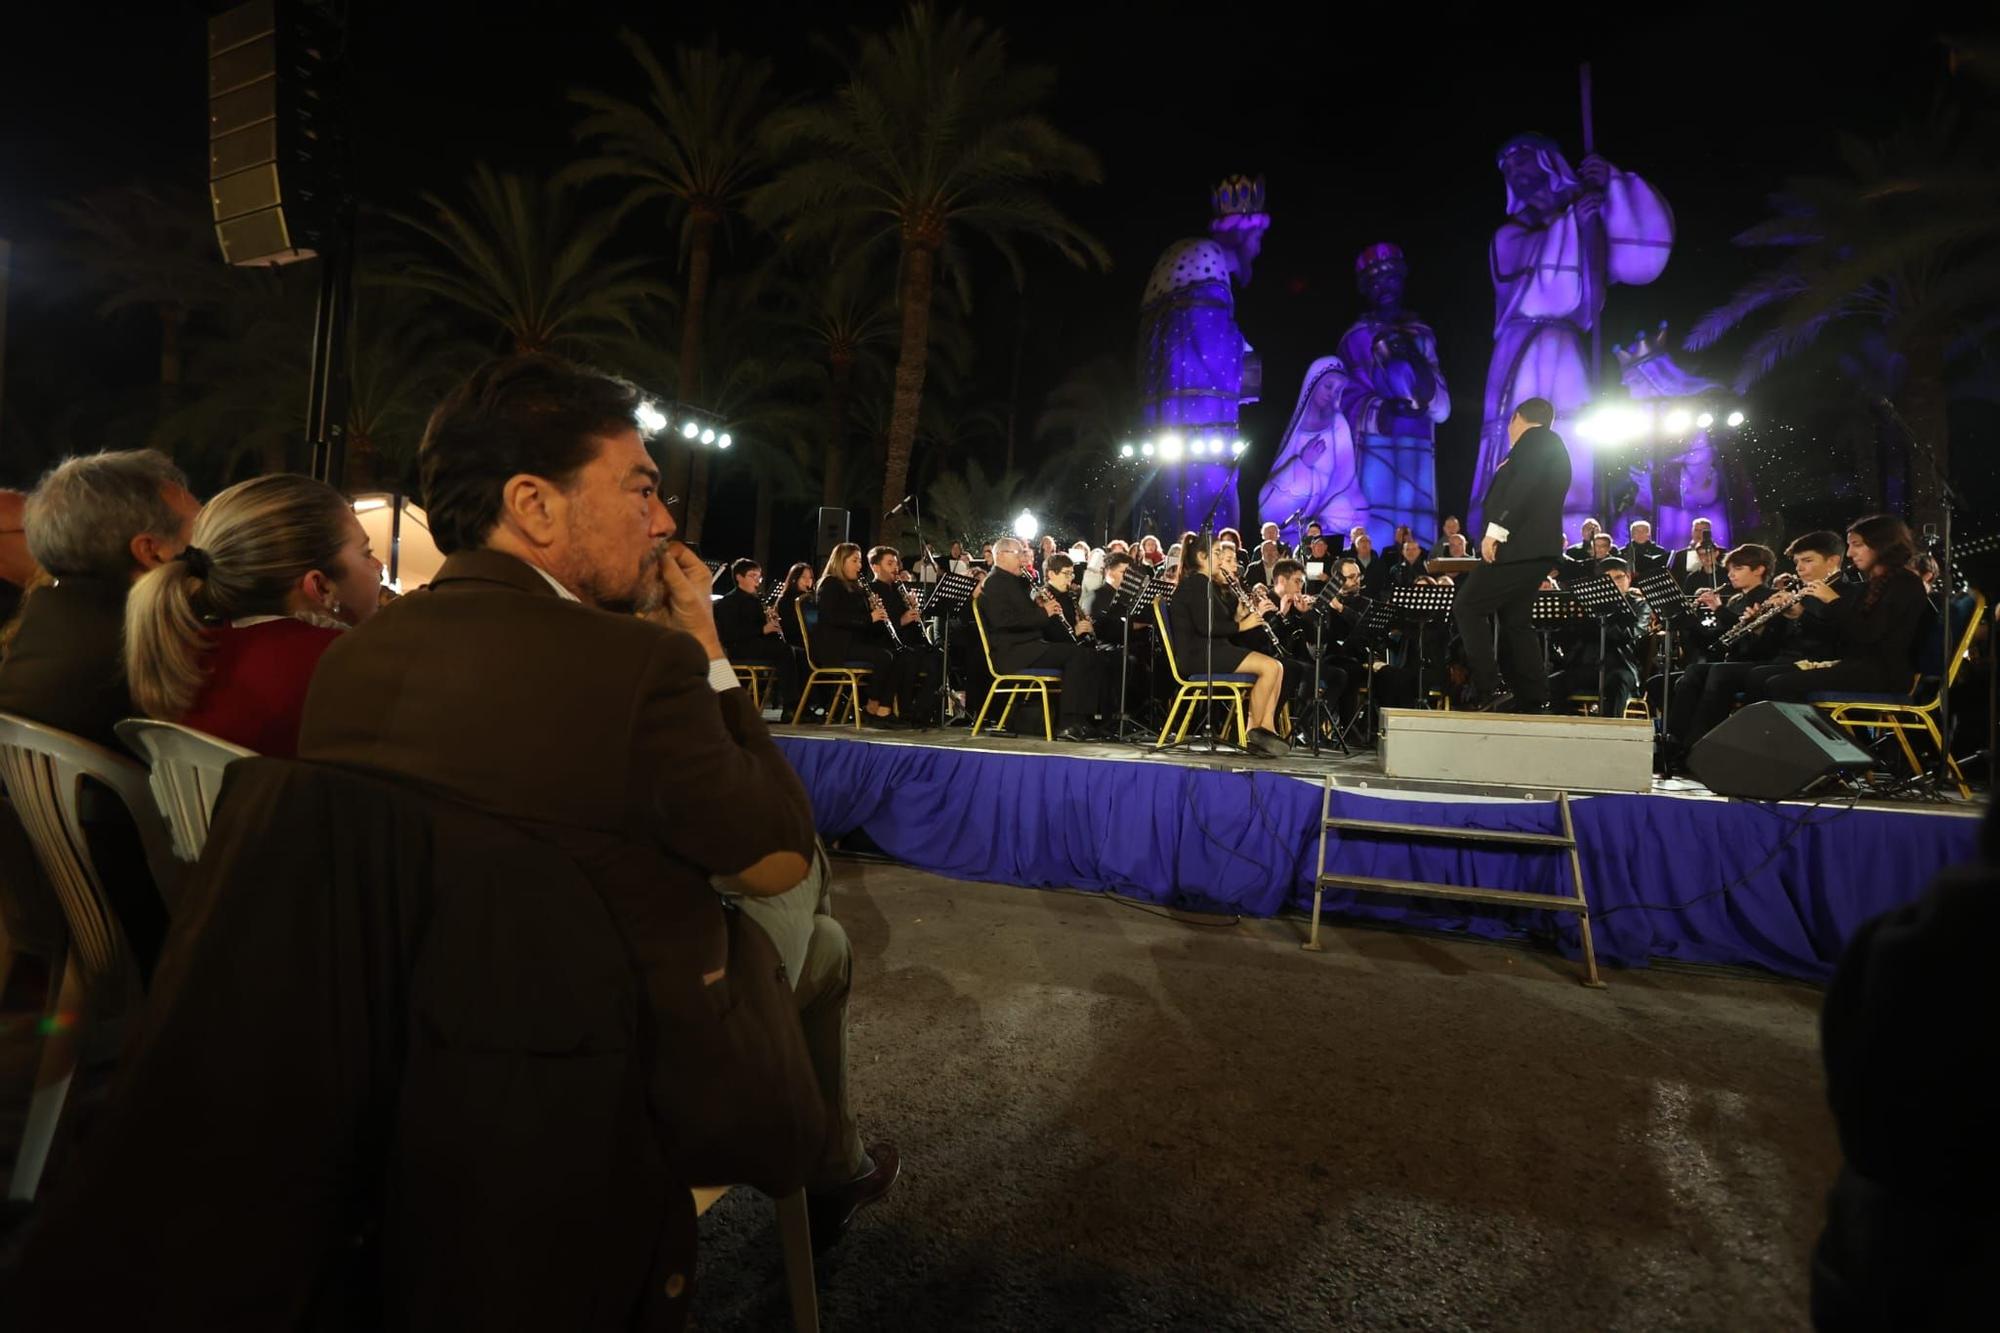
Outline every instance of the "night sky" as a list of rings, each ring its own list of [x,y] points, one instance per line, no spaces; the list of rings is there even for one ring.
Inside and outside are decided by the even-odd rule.
[[[1613,289],[1606,346],[1664,318],[1683,328],[1756,267],[1729,237],[1764,216],[1766,197],[1787,175],[1832,169],[1837,132],[1880,133],[1923,111],[1944,70],[1937,16],[1839,21],[1829,9],[1594,5],[1565,18],[1555,7],[1385,5],[1375,9],[1241,3],[1214,7],[973,5],[1008,32],[1016,56],[1060,71],[1054,122],[1101,154],[1104,184],[1062,194],[1062,203],[1111,250],[1111,273],[1081,276],[1049,257],[1017,297],[993,263],[973,316],[982,347],[974,402],[1005,397],[1022,301],[1028,330],[1019,397],[1027,421],[1070,366],[1107,353],[1130,357],[1139,292],[1159,251],[1205,224],[1209,187],[1228,173],[1265,174],[1274,223],[1239,318],[1266,361],[1266,399],[1246,423],[1265,458],[1289,414],[1306,364],[1330,350],[1358,308],[1351,274],[1355,252],[1377,239],[1399,241],[1413,264],[1408,303],[1437,328],[1456,411],[1440,432],[1440,501],[1456,509],[1468,486],[1493,315],[1485,249],[1504,202],[1494,151],[1514,131],[1542,130],[1581,158],[1577,63],[1594,63],[1598,150],[1659,185],[1676,210],[1680,235],[1666,275],[1650,288]],[[558,165],[571,149],[568,87],[637,92],[637,74],[613,36],[627,22],[660,47],[708,36],[775,60],[781,88],[806,95],[832,86],[838,67],[813,39],[891,22],[895,4],[617,6],[571,1],[516,8],[452,3],[355,4],[359,189],[372,203],[403,204],[421,187],[452,191],[475,159],[523,169]],[[31,245],[53,230],[46,201],[140,178],[203,182],[203,20],[214,7],[161,0],[112,19],[87,5],[15,6],[0,60],[0,235]],[[17,258],[14,339],[75,336],[60,294],[41,291]],[[149,371],[143,328],[90,329],[107,378]]]

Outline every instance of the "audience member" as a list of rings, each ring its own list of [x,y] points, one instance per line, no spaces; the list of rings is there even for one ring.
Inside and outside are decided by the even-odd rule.
[[[112,725],[137,714],[126,682],[122,645],[125,602],[134,580],[176,556],[188,542],[190,525],[199,506],[180,471],[160,452],[141,450],[102,453],[65,460],[44,476],[26,505],[25,522],[28,551],[54,581],[28,598],[0,673],[0,709],[113,748],[118,745]]]
[[[18,490],[0,489],[0,624],[11,622],[18,612],[25,593],[38,574],[38,567],[28,551],[25,530],[26,495]]]
[[[631,386],[538,354],[488,362],[434,412],[419,453],[425,507],[446,562],[431,586],[328,648],[307,699],[299,755],[410,783],[529,829],[566,852],[591,878],[629,948],[650,1008],[652,1103],[666,1151],[691,1183],[716,1183],[719,1170],[782,1174],[824,1142],[824,1155],[807,1173],[818,1240],[830,1240],[854,1210],[885,1192],[898,1169],[893,1147],[864,1152],[845,1103],[845,1007],[851,966],[843,934],[816,930],[807,973],[819,981],[781,999],[793,1012],[840,1015],[787,1032],[754,1026],[768,990],[787,986],[770,938],[737,922],[710,885],[714,875],[744,895],[779,895],[806,879],[814,844],[807,796],[735,678],[715,631],[706,567],[682,544],[657,493],[657,471],[632,420],[640,398]],[[628,614],[665,603],[672,628]],[[819,1087],[821,1104],[800,1105],[785,1089]]]
[[[294,757],[307,690],[321,655],[344,630],[369,619],[379,607],[382,567],[349,503],[332,487],[302,476],[276,473],[227,488],[203,506],[194,523],[191,543],[173,559],[144,575],[133,588],[125,609],[125,664],[133,700],[147,716],[181,723],[268,756]]]

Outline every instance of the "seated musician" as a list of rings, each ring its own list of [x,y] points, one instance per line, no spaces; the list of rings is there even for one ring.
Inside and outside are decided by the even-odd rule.
[[[714,605],[714,617],[721,645],[733,664],[768,666],[776,675],[776,688],[764,705],[784,710],[797,698],[799,677],[794,655],[784,636],[776,604],[767,609],[763,599],[764,572],[757,562],[748,558],[736,560],[729,569],[735,586]]]
[[[911,698],[916,664],[894,642],[886,611],[873,605],[862,579],[862,552],[857,544],[844,542],[834,546],[814,594],[819,616],[812,632],[812,656],[822,668],[841,668],[852,662],[866,663],[871,673],[864,681],[865,709],[862,724],[883,730],[921,724],[924,714],[908,710],[901,722],[895,717],[894,706]]]
[[[1169,624],[1173,648],[1182,676],[1191,680],[1208,674],[1243,673],[1256,677],[1248,697],[1248,749],[1266,757],[1283,757],[1291,752],[1289,744],[1276,733],[1276,713],[1283,688],[1284,670],[1280,660],[1269,652],[1249,650],[1230,640],[1241,631],[1260,631],[1264,622],[1257,608],[1242,605],[1227,585],[1235,576],[1237,552],[1235,546],[1191,533],[1183,539],[1179,580],[1169,605]]]
[[[1126,618],[1113,613],[1113,604],[1126,590],[1127,577],[1143,580],[1144,572],[1134,574],[1133,558],[1124,550],[1109,549],[1103,560],[1103,581],[1084,597],[1081,613],[1094,627],[1095,636],[1100,642],[1114,646],[1122,646],[1125,641],[1129,623]]]
[[[1722,643],[1750,620],[1775,593],[1770,578],[1777,559],[1768,547],[1748,543],[1730,550],[1723,563],[1732,593],[1726,598],[1714,590],[1704,589],[1694,598],[1698,606],[1716,613],[1716,629],[1708,635],[1708,659],[1689,665],[1676,681],[1668,721],[1671,731],[1662,744],[1669,754],[1682,754],[1726,717],[1755,667],[1780,660],[1787,648],[1786,622],[1774,612],[1754,629]]]
[[[1860,576],[1859,583],[1817,578],[1802,585],[1806,596],[1820,603],[1837,639],[1832,659],[1802,659],[1756,668],[1745,687],[1746,700],[1804,701],[1810,693],[1909,693],[1914,679],[1916,639],[1928,623],[1931,610],[1920,576],[1914,571],[1915,546],[1905,521],[1890,515],[1874,515],[1859,520],[1846,531],[1847,557]]]
[[[1414,586],[1425,577],[1424,561],[1425,557],[1421,544],[1413,538],[1406,538],[1399,549],[1397,562],[1391,568],[1390,587]]]
[[[906,669],[911,677],[910,693],[902,699],[902,716],[907,723],[919,718],[934,719],[937,712],[935,701],[943,664],[941,652],[928,641],[923,630],[919,589],[902,566],[900,553],[894,547],[878,546],[868,551],[869,587],[882,600],[890,630],[908,658]]]
[[[799,637],[797,609],[802,602],[808,626],[816,622],[818,613],[813,593],[815,578],[811,565],[799,561],[789,568],[778,604],[780,627],[787,642],[796,650],[803,650],[804,646]]]
[[[1291,698],[1294,719],[1301,717],[1313,696],[1311,669],[1317,662],[1323,698],[1334,705],[1338,716],[1346,717],[1345,706],[1349,695],[1349,673],[1337,653],[1339,642],[1333,621],[1346,609],[1336,595],[1318,599],[1305,592],[1305,570],[1299,562],[1287,559],[1277,562],[1273,587],[1277,608],[1275,615],[1268,617],[1286,650],[1286,658],[1306,665],[1306,674]]]
[[[1020,538],[1008,537],[994,543],[994,568],[981,587],[976,599],[996,672],[1017,674],[1039,666],[1061,668],[1062,683],[1058,702],[1062,739],[1085,742],[1099,737],[1100,719],[1116,708],[1116,673],[1105,664],[1116,660],[1086,644],[1072,641],[1057,619],[1062,609],[1052,598],[1038,604],[1031,595],[1031,585],[1024,572],[1028,557],[1027,546]],[[1068,564],[1068,556],[1056,555],[1050,562]]]
[[[1673,568],[1677,580],[1683,590],[1691,596],[1705,590],[1714,591],[1726,598],[1729,594],[1722,591],[1726,588],[1734,588],[1734,581],[1728,578],[1727,557],[1711,544],[1685,552],[1689,561],[1675,561]]]
[[[1080,567],[1073,556],[1059,552],[1049,558],[1049,563],[1044,575],[1045,591],[1058,602],[1062,622],[1077,639],[1094,638],[1094,624],[1082,614],[1082,590],[1078,582]]]
[[[1639,685],[1639,652],[1650,630],[1650,612],[1643,594],[1633,586],[1629,567],[1622,557],[1611,556],[1599,561],[1599,569],[1627,600],[1627,606],[1606,615],[1601,636],[1595,625],[1580,630],[1557,678],[1553,697],[1559,701],[1573,695],[1599,695],[1600,645],[1604,667],[1598,716],[1606,718],[1620,718]],[[1598,534],[1599,544],[1610,540],[1604,534]]]

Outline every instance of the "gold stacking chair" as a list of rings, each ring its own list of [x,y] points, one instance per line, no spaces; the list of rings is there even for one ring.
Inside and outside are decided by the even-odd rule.
[[[1060,691],[1064,671],[1059,667],[1035,667],[1019,673],[1001,673],[994,663],[979,604],[976,598],[972,603],[974,619],[987,667],[994,680],[972,728],[972,736],[977,737],[995,697],[1005,696],[1008,700],[996,723],[996,728],[1005,729],[1013,707],[1022,695],[1032,695],[1039,698],[1043,714],[1045,739],[1053,742],[1053,716],[1052,691]]]
[[[851,662],[839,667],[822,667],[815,661],[803,598],[795,599],[793,607],[806,655],[809,672],[791,720],[795,726],[799,723],[816,688],[832,686],[834,693],[827,711],[827,725],[839,725],[843,702],[851,712],[854,728],[860,730],[861,705],[859,696],[862,683],[873,669],[866,662]]]
[[[1924,733],[1941,754],[1947,745],[1937,722],[1945,692],[1951,688],[1967,657],[1971,644],[1988,608],[1984,595],[1975,594],[1972,610],[1956,642],[1954,654],[1941,675],[1937,692],[1922,703],[1912,699],[1918,680],[1907,695],[1889,693],[1856,694],[1810,693],[1806,699],[1827,714],[1830,722],[1857,736],[1857,742],[1867,749],[1869,738],[1860,732],[1893,732],[1914,774],[1921,775],[1925,767],[1909,738],[1912,733]],[[1970,799],[1971,790],[1956,761],[1945,753],[1945,761],[1964,799]]]

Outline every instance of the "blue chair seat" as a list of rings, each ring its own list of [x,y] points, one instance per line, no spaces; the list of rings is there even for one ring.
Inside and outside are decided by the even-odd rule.
[[[1807,701],[1814,704],[1832,704],[1845,703],[1895,705],[1910,705],[1913,701],[1909,694],[1889,692],[1817,692],[1806,695]]]
[[[874,669],[874,664],[867,661],[850,661],[843,664],[841,670],[851,670],[868,671]]]
[[[1256,683],[1256,675],[1248,673],[1226,672],[1220,673],[1191,675],[1186,678],[1191,683],[1215,683],[1251,685]]]
[[[1030,667],[1023,670],[1001,673],[1005,676],[1025,676],[1048,680],[1060,680],[1063,675],[1063,669],[1058,667]]]

